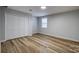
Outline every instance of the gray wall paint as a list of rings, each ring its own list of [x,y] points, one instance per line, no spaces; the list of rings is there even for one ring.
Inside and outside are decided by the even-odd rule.
[[[23,12],[15,11],[15,10],[10,10],[10,9],[7,9],[5,14],[5,39],[7,40],[7,39],[17,38],[17,37],[21,37],[21,36],[31,36],[33,31],[35,32],[36,31],[36,29],[32,29],[32,25],[34,24],[35,25],[34,23],[36,23],[36,20],[35,19],[33,19],[32,15],[29,14],[26,14],[26,13],[22,13]],[[36,26],[33,26],[34,28],[36,28]],[[34,22],[34,23],[31,22]],[[33,20],[32,20],[33,19]],[[33,20],[34,20],[34,21]]]
[[[1,18],[1,6],[0,8],[0,42],[2,38],[1,37],[2,36],[1,33],[1,24],[2,26],[1,21],[2,23]]]
[[[32,34],[33,34],[37,33],[37,19],[38,18],[34,17],[32,19]]]
[[[4,41],[5,39],[5,7],[0,7],[0,41]]]
[[[54,15],[47,16],[48,20],[48,26],[45,30],[45,28],[41,28],[41,18],[39,18],[38,23],[39,21],[39,26],[38,24],[39,29],[39,33],[43,33],[44,34],[55,36],[67,39],[76,40],[78,40],[79,42],[79,10],[75,11],[69,12],[59,14],[57,15],[58,14]]]

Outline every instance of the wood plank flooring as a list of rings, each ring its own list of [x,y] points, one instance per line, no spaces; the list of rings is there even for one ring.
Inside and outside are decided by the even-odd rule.
[[[1,52],[4,53],[78,53],[79,51],[79,42],[69,41],[70,40],[59,39],[49,36],[41,34],[36,34],[32,36],[28,36],[14,39],[6,41],[1,43]]]

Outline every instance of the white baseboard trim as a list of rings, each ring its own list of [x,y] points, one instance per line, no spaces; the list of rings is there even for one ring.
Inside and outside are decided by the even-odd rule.
[[[1,40],[0,42],[5,42],[7,40]]]
[[[39,34],[43,34],[55,37],[63,39],[70,40],[74,41],[79,42],[79,40],[75,40],[77,39],[73,40],[75,39],[65,37],[61,36],[57,36],[49,34],[41,33]],[[1,40],[0,42],[4,42],[8,40]],[[28,36],[32,36],[33,34],[32,35],[28,35]],[[7,39],[10,40],[12,39]],[[36,34],[35,32],[34,34]],[[21,37],[23,37],[22,35]],[[19,38],[18,36],[17,38]],[[13,39],[15,39],[14,37]]]
[[[51,35],[51,34],[39,33],[42,34],[43,34],[55,37],[67,40],[76,41],[74,42],[79,42],[79,40],[71,38],[69,38],[62,36]]]

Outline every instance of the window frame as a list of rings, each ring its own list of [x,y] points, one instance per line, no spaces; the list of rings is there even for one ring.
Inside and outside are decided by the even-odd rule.
[[[47,28],[48,22],[48,21],[47,17],[42,17],[41,20],[41,27],[43,28]],[[45,23],[44,21],[45,19]]]

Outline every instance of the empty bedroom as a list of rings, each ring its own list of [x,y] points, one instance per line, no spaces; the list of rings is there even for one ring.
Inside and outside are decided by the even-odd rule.
[[[0,6],[0,34],[1,32],[0,37],[0,52],[3,53],[78,53],[79,51],[79,6]]]

